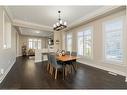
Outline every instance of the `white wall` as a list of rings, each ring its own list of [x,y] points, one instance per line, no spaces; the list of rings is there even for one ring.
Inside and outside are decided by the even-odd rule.
[[[26,36],[20,35],[19,38],[19,55],[22,56],[22,47],[23,43],[28,43],[28,39],[30,38],[34,38],[32,39],[37,38],[41,39],[42,44],[41,42],[42,46],[40,47],[44,48],[48,48],[48,38],[46,37],[40,37],[30,36]]]
[[[125,22],[126,20],[125,24],[126,23],[124,26],[125,27],[127,27],[127,6],[126,7],[126,17]],[[127,59],[127,52],[126,54],[127,50],[125,50],[126,61]],[[125,48],[127,48],[127,42],[123,43],[125,44]],[[127,81],[127,68],[126,70],[126,83]],[[124,35],[127,35],[127,28],[125,29],[126,33],[125,31],[126,34]],[[125,37],[125,41],[127,41],[127,37]]]
[[[58,49],[61,49],[62,41],[61,39],[63,35],[62,36],[61,31],[54,31],[54,48],[56,52]],[[57,40],[61,41],[58,43],[56,43],[56,39]]]
[[[17,57],[20,56],[20,52],[19,48],[20,48],[19,40],[19,36],[20,36],[18,32],[16,32],[16,53]]]
[[[116,73],[126,76],[127,68],[127,55],[126,57],[127,51],[127,44],[125,44],[127,41],[125,40],[124,41],[124,51],[125,59],[123,63],[122,64],[108,63],[104,62],[103,57],[103,39],[102,35],[103,37],[102,30],[102,22],[104,21],[108,21],[106,20],[112,19],[116,17],[121,16],[121,15],[126,16],[126,13],[124,9],[123,11],[122,11],[115,13],[109,15],[93,21],[85,24],[85,25],[80,26],[71,30],[66,32],[67,35],[68,32],[72,32],[73,36],[73,39],[72,44],[73,42],[72,49],[73,51],[77,51],[77,32],[78,32],[82,31],[85,27],[89,26],[93,26],[94,27],[93,36],[93,57],[92,61],[91,59],[88,59],[84,57],[79,59],[78,61],[85,64],[99,68]],[[125,39],[127,38],[127,35],[125,35],[124,35],[124,39]],[[124,29],[125,30],[124,33],[125,34],[126,34],[127,31]],[[126,24],[125,26],[124,24],[125,27],[123,27],[126,28]],[[126,21],[125,19],[124,21]],[[66,41],[65,42],[66,44]]]
[[[0,82],[3,80],[6,75],[13,65],[15,63],[16,59],[16,31],[12,26],[11,37],[11,48],[7,49],[3,49],[3,21],[2,23],[3,19],[3,9],[4,8],[0,7],[0,70],[3,69],[4,71],[2,75],[0,72]]]

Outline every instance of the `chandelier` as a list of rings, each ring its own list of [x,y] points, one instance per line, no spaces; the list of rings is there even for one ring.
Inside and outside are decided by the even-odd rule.
[[[58,21],[57,23],[53,25],[53,30],[58,31],[63,29],[67,27],[66,24],[67,26],[67,22],[65,20],[64,23],[60,17],[60,15],[61,11],[58,11],[59,16]]]

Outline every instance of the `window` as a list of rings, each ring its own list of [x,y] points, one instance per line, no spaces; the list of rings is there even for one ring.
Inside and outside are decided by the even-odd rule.
[[[123,20],[121,16],[120,18],[117,18],[106,22],[105,21],[103,25],[104,31],[104,52],[105,56],[104,56],[106,60],[111,61],[123,61],[123,53],[122,40],[123,24]]]
[[[78,55],[82,55],[83,57],[83,47],[84,43],[83,39],[84,37],[83,36],[83,32],[79,32],[78,35]]]
[[[92,43],[93,45],[92,38],[92,27],[88,27],[90,28],[87,28],[83,31],[82,32],[78,32],[78,55],[85,56],[91,58],[92,56]]]
[[[68,34],[67,35],[67,51],[72,51],[72,34],[70,33]]]
[[[90,27],[88,30],[87,28],[84,32],[84,56],[91,57],[92,57],[92,29]]]
[[[28,47],[31,49],[41,49],[41,40],[39,39],[28,39]]]
[[[11,48],[11,23],[9,18],[5,12],[3,10],[3,47],[4,49]]]

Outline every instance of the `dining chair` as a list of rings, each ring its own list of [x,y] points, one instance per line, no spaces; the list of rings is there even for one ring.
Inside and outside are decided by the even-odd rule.
[[[65,55],[66,53],[66,55],[70,55],[70,51],[66,51]]]
[[[77,63],[78,62],[72,61],[72,64],[75,68],[76,70],[78,68]],[[72,51],[71,54],[71,56],[77,56],[77,52]]]
[[[55,68],[55,79],[57,79],[57,74],[58,70],[63,70],[63,66],[59,64],[58,63],[57,58],[56,60],[56,55],[50,55],[53,68]],[[52,71],[53,73],[53,70]]]
[[[67,71],[69,71],[69,73],[74,72],[72,71],[77,69],[77,63],[74,61],[69,61],[68,63],[69,67]],[[71,56],[77,56],[77,52],[72,51],[71,54]]]
[[[51,71],[51,65],[52,67],[51,62],[50,53],[47,54],[48,61],[47,68],[47,72],[48,70],[50,74]]]
[[[71,56],[77,56],[77,52],[71,52]]]

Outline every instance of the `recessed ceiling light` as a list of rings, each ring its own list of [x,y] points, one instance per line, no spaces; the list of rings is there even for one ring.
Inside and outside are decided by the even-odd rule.
[[[40,31],[36,31],[36,33],[40,33]]]

